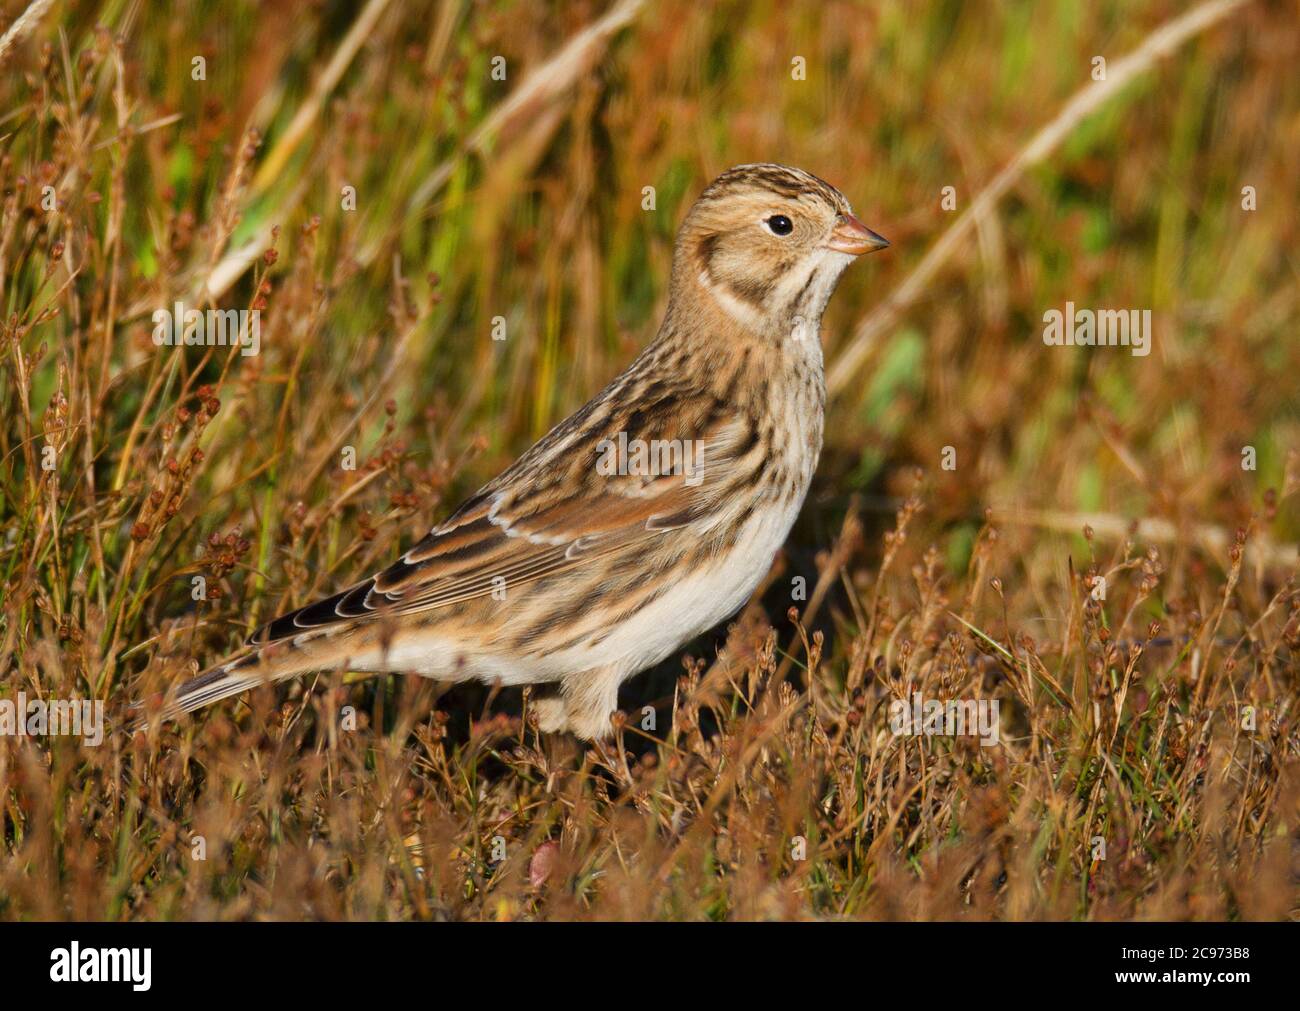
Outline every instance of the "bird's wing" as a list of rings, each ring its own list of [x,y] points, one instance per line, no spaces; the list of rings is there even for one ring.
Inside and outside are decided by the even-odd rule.
[[[255,633],[249,645],[261,646],[331,625],[422,612],[485,596],[500,587],[512,587],[583,566],[606,554],[649,543],[675,529],[707,519],[733,483],[755,473],[762,463],[754,427],[745,416],[712,397],[690,404],[642,404],[645,409],[622,413],[601,409],[599,399],[563,423],[388,568],[338,594],[276,618]],[[650,446],[678,443],[677,473],[626,473],[641,468],[619,464],[620,447],[635,447]]]

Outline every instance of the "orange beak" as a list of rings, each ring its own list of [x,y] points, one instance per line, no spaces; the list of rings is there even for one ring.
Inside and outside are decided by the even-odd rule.
[[[890,242],[873,231],[852,214],[840,214],[827,245],[830,249],[856,256],[888,247]]]

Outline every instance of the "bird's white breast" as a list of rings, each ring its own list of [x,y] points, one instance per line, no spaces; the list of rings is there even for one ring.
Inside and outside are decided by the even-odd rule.
[[[739,610],[753,593],[770,568],[801,509],[820,452],[823,420],[820,344],[814,340],[816,362],[802,362],[786,382],[771,384],[771,416],[776,422],[778,451],[785,453],[785,465],[793,480],[792,485],[750,514],[738,535],[725,539],[730,546],[719,551],[710,562],[681,578],[674,578],[672,588],[628,619],[595,648],[576,647],[560,660],[585,667],[616,663],[627,677],[663,659],[688,640],[713,627]],[[698,537],[708,539],[710,528],[697,530]],[[725,512],[713,522],[726,526]],[[736,502],[737,511],[745,504]]]

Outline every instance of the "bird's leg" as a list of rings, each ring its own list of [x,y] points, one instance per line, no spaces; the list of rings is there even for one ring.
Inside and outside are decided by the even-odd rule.
[[[584,740],[593,741],[608,738],[613,732],[611,717],[616,709],[618,688],[623,674],[617,667],[605,666],[582,671],[566,676],[561,683],[561,694],[564,702],[565,724],[563,728]]]
[[[529,703],[529,711],[535,717],[538,729],[544,733],[559,733],[567,730],[566,701],[561,693],[561,683],[534,684],[531,688]]]

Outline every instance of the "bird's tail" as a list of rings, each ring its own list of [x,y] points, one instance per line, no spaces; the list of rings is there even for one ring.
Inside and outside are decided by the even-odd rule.
[[[185,681],[177,688],[175,696],[164,712],[167,718],[186,713],[245,691],[260,684],[277,682],[295,674],[297,670],[281,671],[262,664],[259,651],[218,665]]]
[[[264,650],[256,650],[214,666],[181,683],[156,715],[149,719],[161,722],[174,719],[184,714],[243,692],[260,685],[276,683],[321,667],[319,660],[312,662],[305,656],[280,656],[272,663]],[[142,721],[136,729],[147,730],[148,723]]]

